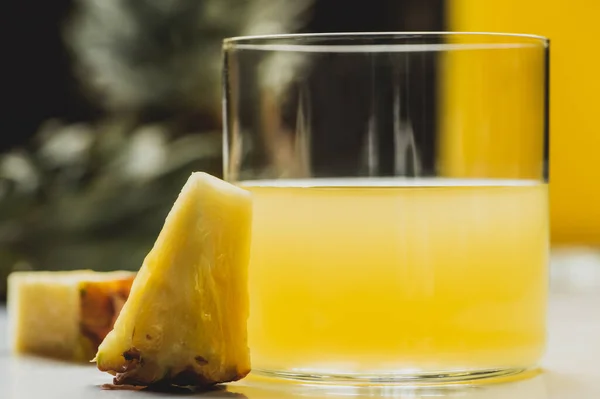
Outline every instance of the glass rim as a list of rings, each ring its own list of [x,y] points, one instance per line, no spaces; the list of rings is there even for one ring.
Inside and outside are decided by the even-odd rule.
[[[401,46],[408,45],[401,40],[453,37],[481,38],[481,41],[474,40],[468,44],[490,47],[490,43],[486,43],[483,39],[506,39],[508,43],[502,43],[504,47],[509,46],[513,47],[521,45],[548,47],[550,41],[548,37],[532,34],[477,31],[395,31],[384,31],[380,32],[335,32],[279,34],[236,36],[223,39],[223,49],[274,50],[288,50],[309,52],[328,51],[336,51],[348,46],[350,51],[372,51],[365,48],[380,45],[376,43],[356,43],[349,45],[350,43],[362,40],[374,40],[391,41],[398,40],[398,43],[387,44],[386,47]],[[431,44],[444,47],[449,46],[454,46],[454,44],[443,44],[432,42]],[[297,43],[281,43],[286,41],[293,41]],[[283,46],[280,48],[273,48],[273,46]],[[466,44],[458,44],[463,48]],[[427,42],[419,45],[429,45]]]

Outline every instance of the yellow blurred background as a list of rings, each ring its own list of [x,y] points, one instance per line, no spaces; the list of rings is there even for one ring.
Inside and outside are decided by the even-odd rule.
[[[600,0],[576,0],[568,2],[556,0],[448,0],[448,30],[459,31],[481,31],[527,33],[546,36],[551,40],[550,107],[550,190],[552,235],[553,245],[600,245],[600,158],[597,153],[600,148],[600,136],[594,123],[597,113],[596,94],[600,93],[600,78],[597,73],[600,56],[595,47],[600,28]]]
[[[437,172],[446,177],[484,179],[489,178],[522,179],[540,179],[544,168],[544,134],[546,126],[546,99],[545,92],[547,56],[547,47],[545,41],[536,37],[520,37],[500,35],[466,35],[450,36],[451,43],[468,46],[475,44],[482,47],[466,51],[450,51],[439,56],[438,90],[441,97],[441,118],[438,128],[440,162]]]

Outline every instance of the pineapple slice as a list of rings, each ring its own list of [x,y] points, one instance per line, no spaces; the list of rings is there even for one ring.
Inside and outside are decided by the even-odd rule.
[[[111,329],[116,318],[128,296],[135,273],[122,271],[116,272],[96,272],[88,270],[62,272],[12,272],[8,278],[8,307],[10,346],[14,354],[29,354],[75,361],[89,361],[95,354],[100,343]]]
[[[131,293],[114,326],[100,346],[95,360],[99,369],[115,375],[114,385],[173,385],[201,387],[241,379],[250,371],[250,362],[246,326],[249,310],[247,284],[252,207],[250,193],[205,173],[196,172],[191,175],[178,196],[153,247],[146,257],[132,287]]]

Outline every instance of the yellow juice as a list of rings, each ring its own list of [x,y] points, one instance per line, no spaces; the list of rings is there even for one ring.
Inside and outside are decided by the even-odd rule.
[[[548,219],[547,186],[538,182],[515,181],[390,180],[314,180],[302,182],[280,181],[241,183],[254,194],[253,239],[249,280],[251,308],[249,324],[249,342],[254,370],[263,370],[334,374],[373,373],[405,373],[529,367],[536,364],[544,349],[548,245]]]

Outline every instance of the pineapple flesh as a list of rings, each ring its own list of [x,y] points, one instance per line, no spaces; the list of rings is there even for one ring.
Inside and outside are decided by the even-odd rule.
[[[127,298],[135,273],[125,271],[109,272],[96,272],[88,270],[78,270],[62,272],[44,271],[14,272],[9,275],[7,304],[9,321],[10,350],[16,354],[27,354],[73,361],[89,362],[96,352],[100,343],[112,328],[115,320]]]
[[[252,208],[250,193],[206,173],[196,172],[190,176],[175,202],[153,247],[147,255],[133,284],[130,295],[111,331],[99,347],[95,360],[99,369],[114,374],[114,385],[170,385],[203,387],[241,379],[250,371],[250,360],[247,342],[247,320],[249,311],[247,285]]]

